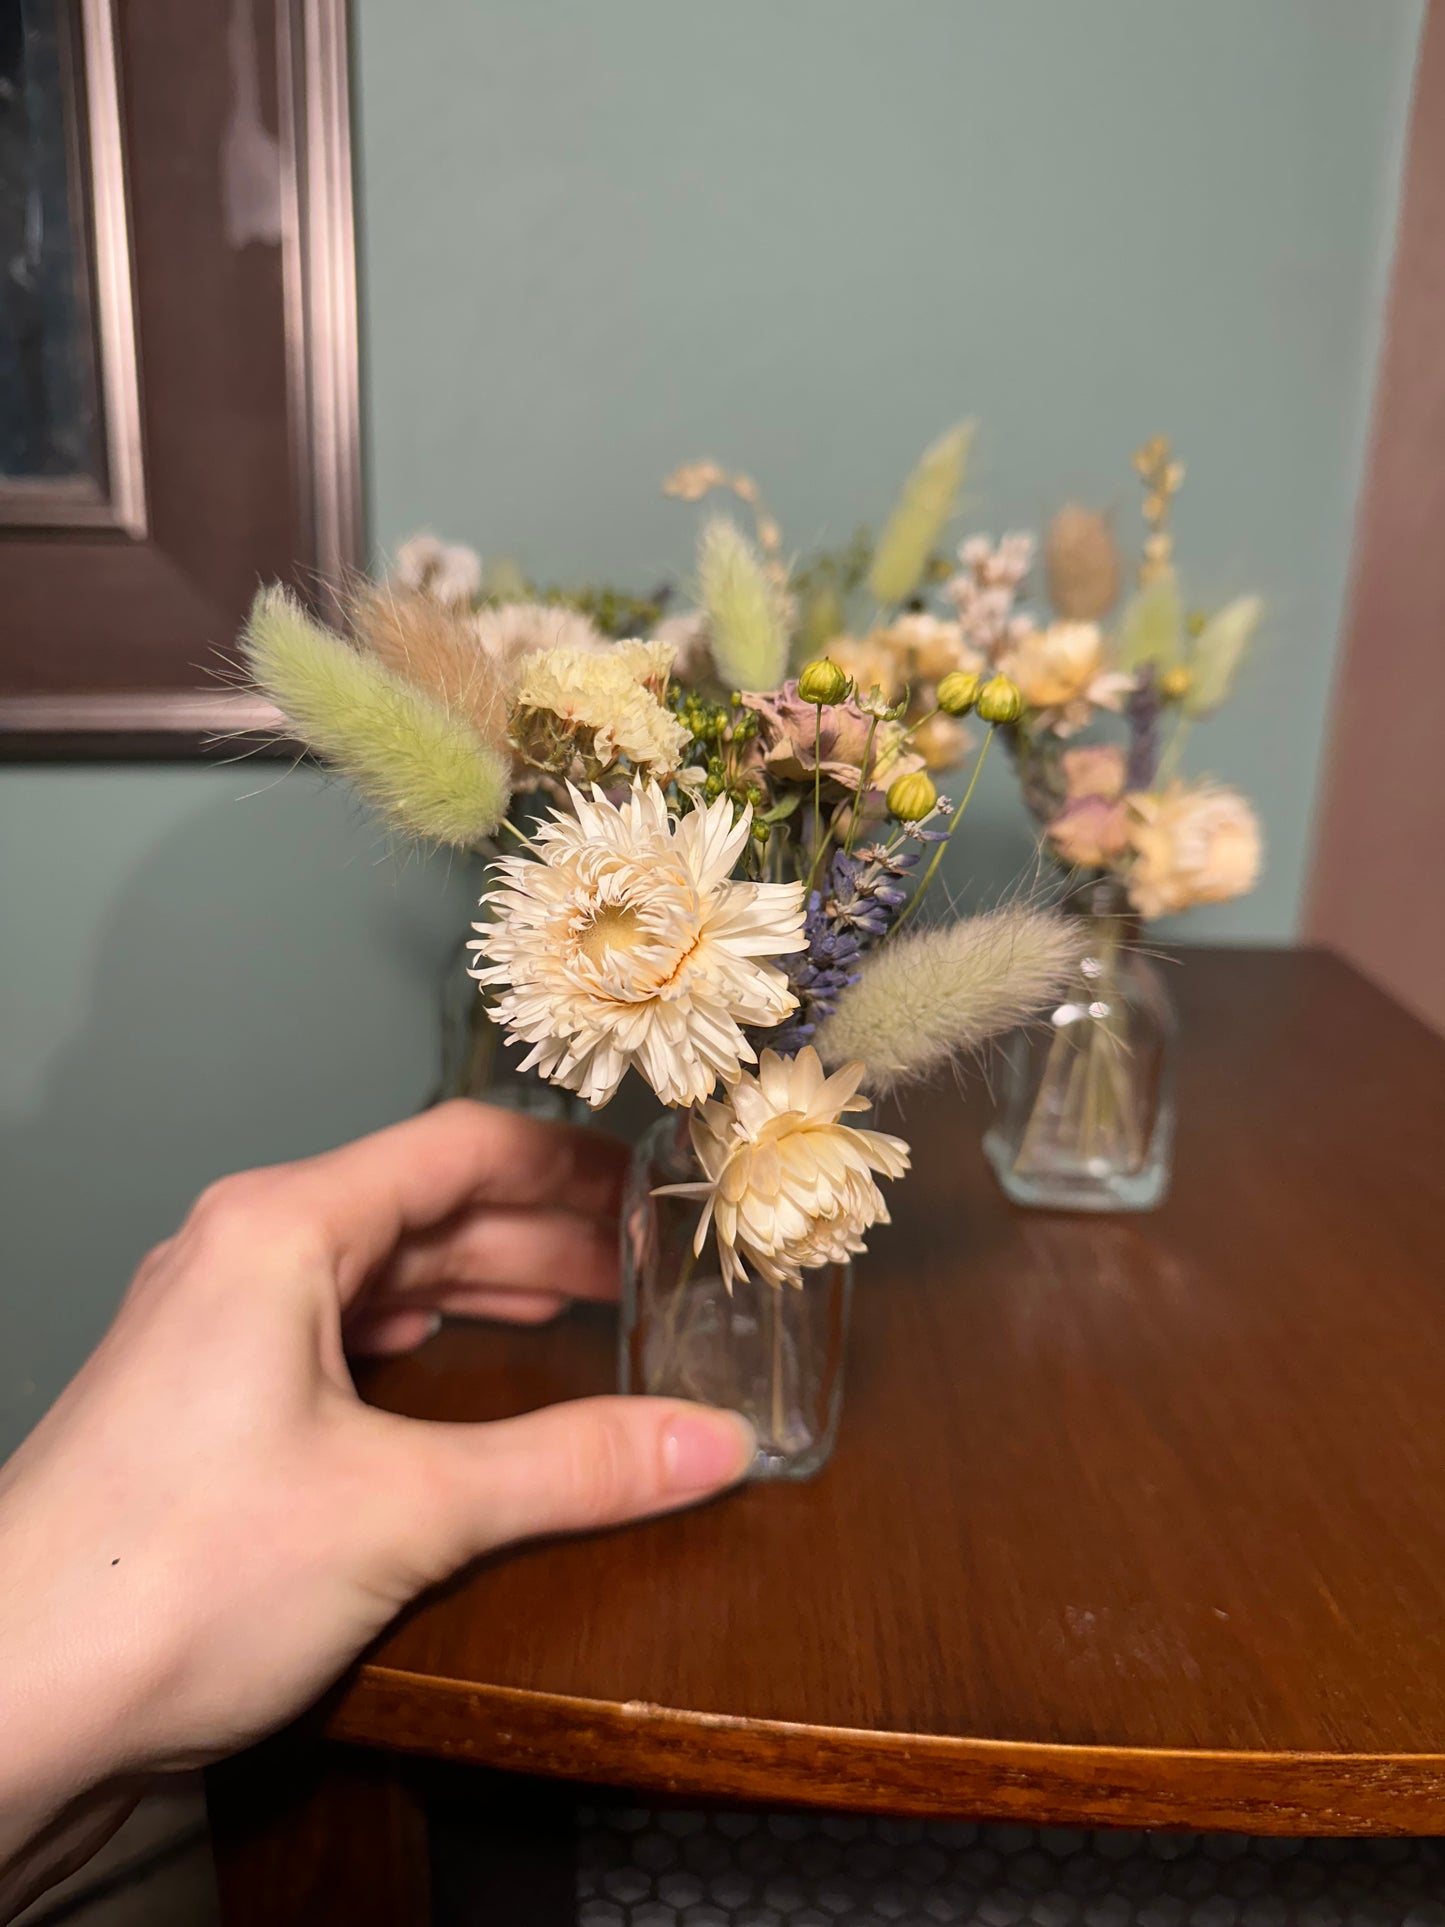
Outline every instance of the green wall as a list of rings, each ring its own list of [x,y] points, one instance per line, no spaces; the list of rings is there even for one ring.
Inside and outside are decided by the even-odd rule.
[[[208,770],[0,770],[0,962],[4,1035],[0,1082],[0,1455],[33,1421],[95,1338],[136,1260],[176,1225],[196,1190],[223,1172],[316,1151],[416,1108],[437,1074],[437,983],[466,929],[470,891],[448,864],[398,856],[338,789],[311,775],[232,767]]]
[[[1137,508],[1129,454],[1151,432],[1168,430],[1191,469],[1179,512],[1187,587],[1205,602],[1257,585],[1270,601],[1270,626],[1241,706],[1197,737],[1193,765],[1238,783],[1259,802],[1272,852],[1262,889],[1244,902],[1191,920],[1195,937],[1281,941],[1294,933],[1341,604],[1420,9],[1396,0],[777,0],[487,0],[415,7],[359,0],[375,535],[390,544],[422,522],[518,557],[544,580],[610,572],[641,584],[686,570],[696,513],[659,498],[658,480],[680,460],[709,454],[758,476],[791,544],[804,548],[880,516],[920,447],[959,414],[981,419],[971,507],[984,528],[1037,525],[1066,494]],[[1001,765],[955,866],[955,883],[1006,881],[1027,864],[1030,842]]]
[[[978,523],[991,529],[1040,519],[1065,491],[1132,506],[1127,454],[1148,432],[1167,426],[1190,461],[1182,549],[1201,599],[1260,585],[1272,620],[1245,702],[1198,740],[1201,760],[1258,797],[1273,847],[1269,881],[1255,899],[1192,922],[1193,934],[1279,940],[1293,932],[1341,602],[1420,10],[1417,0],[871,0],[613,0],[357,0],[368,407],[375,534],[385,544],[425,521],[557,578],[604,572],[645,580],[686,567],[693,521],[655,489],[677,459],[707,452],[754,469],[800,547],[878,515],[921,443],[960,412],[982,418],[973,486]],[[445,864],[399,859],[334,788],[249,768],[0,771],[0,1449],[30,1423],[97,1333],[136,1257],[172,1226],[195,1188],[226,1169],[315,1149],[413,1108],[434,1076],[436,983],[466,920],[467,887]],[[1019,875],[1029,846],[1006,784],[994,784],[955,870],[960,890]]]

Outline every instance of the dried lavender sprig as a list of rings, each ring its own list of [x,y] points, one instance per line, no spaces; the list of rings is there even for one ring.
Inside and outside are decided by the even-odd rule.
[[[785,1025],[755,1040],[784,1055],[792,1055],[812,1038],[818,1025],[831,1015],[842,992],[856,982],[864,953],[886,937],[906,902],[907,894],[901,883],[917,863],[918,851],[893,845],[872,844],[855,852],[834,851],[822,885],[811,892],[805,914],[806,949],[786,962],[790,985],[798,999],[798,1009]],[[917,841],[934,840],[924,831]]]
[[[1126,788],[1131,791],[1149,791],[1157,776],[1160,750],[1159,729],[1162,701],[1154,665],[1148,662],[1140,670],[1135,688],[1129,697],[1124,713],[1130,729],[1130,742],[1126,773]]]

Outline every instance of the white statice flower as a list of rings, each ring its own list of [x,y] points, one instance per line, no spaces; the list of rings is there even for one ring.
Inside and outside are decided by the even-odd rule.
[[[1189,785],[1175,782],[1161,792],[1130,795],[1128,839],[1135,853],[1126,877],[1129,898],[1142,917],[1151,918],[1182,911],[1197,904],[1223,902],[1247,893],[1257,880],[1262,860],[1262,837],[1258,820],[1247,800],[1231,788],[1205,781]]]
[[[844,1124],[843,1116],[869,1107],[857,1092],[866,1067],[860,1062],[847,1064],[828,1077],[814,1048],[805,1045],[792,1059],[764,1049],[756,1076],[743,1072],[721,1098],[708,1102],[689,1120],[693,1147],[705,1176],[702,1181],[661,1188],[668,1193],[705,1201],[694,1248],[700,1256],[711,1226],[715,1231],[723,1279],[728,1289],[751,1268],[762,1281],[774,1286],[802,1286],[802,1272],[845,1261],[863,1251],[866,1231],[890,1218],[874,1172],[895,1180],[909,1168],[909,1147],[896,1136]]]
[[[1004,534],[995,546],[985,534],[968,537],[957,549],[962,569],[945,583],[944,592],[953,603],[964,642],[989,657],[995,656],[1013,634],[1033,625],[1015,613],[1015,602],[1032,563],[1035,544],[1032,534],[1017,531]]]
[[[785,975],[770,959],[803,950],[803,885],[736,881],[730,873],[749,840],[751,812],[735,817],[728,797],[673,819],[658,786],[637,781],[621,804],[571,789],[571,810],[554,811],[534,835],[535,855],[505,857],[494,867],[501,884],[482,899],[493,920],[475,926],[476,980],[497,992],[493,1015],[513,1039],[533,1046],[521,1065],[601,1106],[611,1098],[629,1067],[636,1068],[667,1106],[697,1105],[755,1060],[743,1029],[777,1025],[797,1007]]]
[[[481,558],[474,549],[462,544],[447,544],[428,532],[419,532],[402,543],[397,551],[393,571],[394,578],[403,587],[422,593],[450,608],[470,608],[480,594],[483,580],[483,566]]]
[[[516,694],[519,740],[525,739],[539,716],[550,729],[573,741],[603,771],[624,757],[633,770],[665,778],[677,770],[690,739],[687,729],[661,702],[674,655],[670,644],[658,641],[625,641],[599,651],[567,645],[535,653],[522,661]]]
[[[1105,638],[1098,624],[1092,622],[1060,621],[1011,638],[997,656],[999,670],[1016,684],[1037,725],[1065,738],[1090,723],[1095,709],[1120,710],[1137,679],[1110,666]]]

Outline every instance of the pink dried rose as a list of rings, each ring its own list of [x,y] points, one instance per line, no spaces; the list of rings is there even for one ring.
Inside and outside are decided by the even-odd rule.
[[[1073,748],[1063,752],[1060,761],[1068,799],[1099,798],[1114,801],[1123,796],[1127,772],[1127,759],[1122,747],[1110,743]]]
[[[869,788],[922,767],[923,759],[902,749],[902,732],[896,724],[878,723],[852,698],[820,708],[799,696],[796,681],[789,681],[776,692],[744,693],[739,701],[759,715],[759,745],[763,770],[770,777],[801,783],[812,778],[816,766],[827,779],[856,792],[864,756],[869,755]]]
[[[1046,835],[1054,853],[1067,865],[1088,868],[1111,867],[1127,848],[1130,840],[1129,806],[1121,798],[1085,793],[1066,802],[1060,812],[1047,826]]]

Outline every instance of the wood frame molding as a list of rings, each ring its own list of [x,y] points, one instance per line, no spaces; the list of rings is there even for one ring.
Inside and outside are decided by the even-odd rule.
[[[107,188],[116,207],[131,197],[127,238],[135,272],[145,458],[152,512],[125,529],[7,530],[7,575],[19,587],[0,648],[0,760],[199,755],[219,739],[275,727],[276,713],[209,675],[206,658],[228,647],[258,578],[284,576],[328,614],[332,587],[363,559],[357,310],[346,0],[255,0],[235,6],[166,1],[143,14],[118,13],[121,126],[128,126],[127,182],[120,182],[118,145]],[[235,58],[238,31],[251,69],[254,100],[239,100]],[[196,315],[186,313],[185,254],[200,245],[209,254],[194,266]],[[214,232],[217,202],[237,231]],[[173,114],[178,124],[163,140],[156,121]],[[189,358],[179,351],[188,325],[196,344]],[[231,147],[241,119],[250,150]],[[210,349],[207,328],[230,335]],[[110,0],[83,0],[92,13]]]

